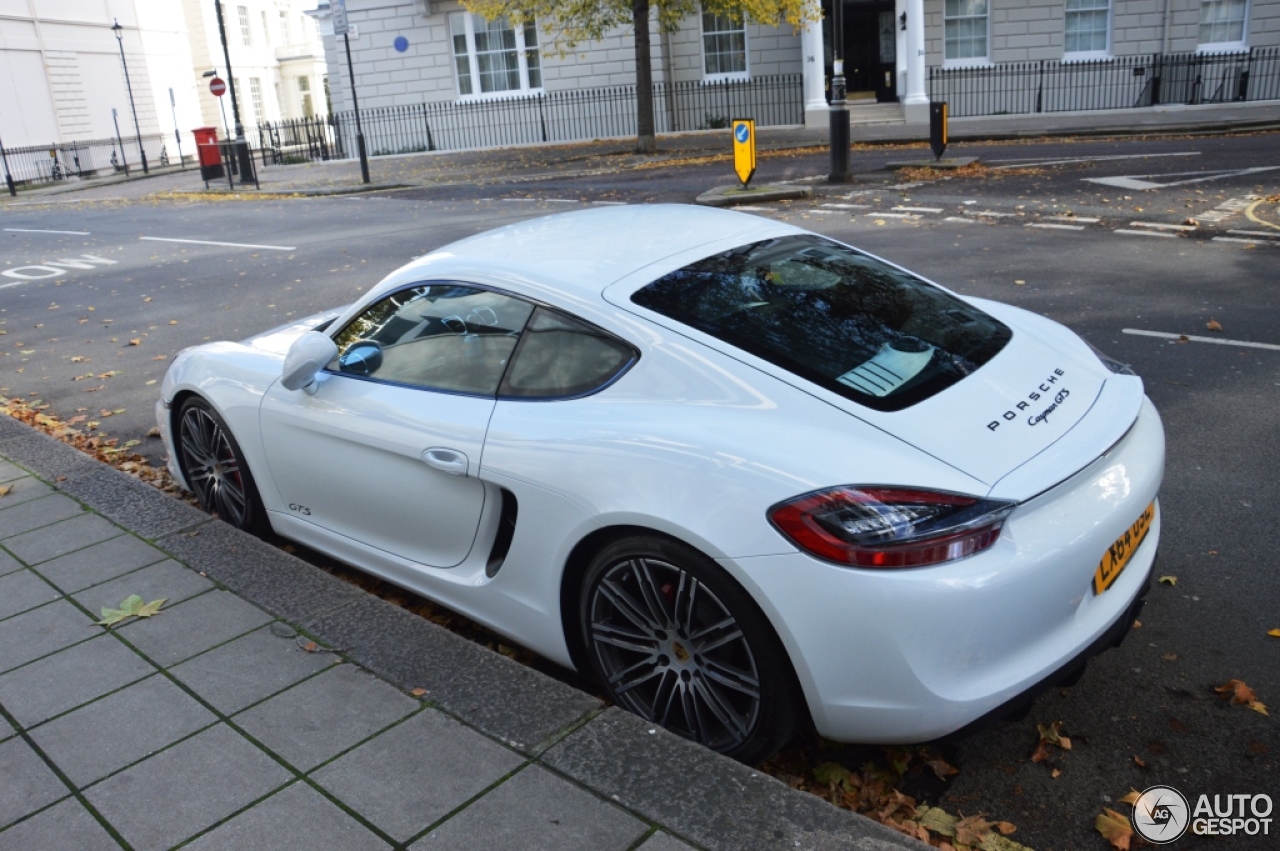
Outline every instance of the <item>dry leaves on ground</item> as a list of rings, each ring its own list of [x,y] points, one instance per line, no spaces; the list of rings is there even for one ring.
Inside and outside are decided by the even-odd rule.
[[[1072,748],[1071,739],[1063,734],[1063,721],[1056,721],[1049,725],[1037,725],[1039,737],[1036,747],[1030,758],[1032,762],[1043,762],[1050,758],[1050,746],[1055,746],[1065,751]]]
[[[1134,834],[1129,818],[1109,808],[1104,807],[1102,814],[1098,815],[1095,821],[1095,828],[1117,851],[1127,851],[1130,847]]]
[[[1255,692],[1241,680],[1232,679],[1220,686],[1215,687],[1214,691],[1223,697],[1229,699],[1231,705],[1243,705],[1250,709],[1263,715],[1269,715],[1267,708],[1258,698]]]

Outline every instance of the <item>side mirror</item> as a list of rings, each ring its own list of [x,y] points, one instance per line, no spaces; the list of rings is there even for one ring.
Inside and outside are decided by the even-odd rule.
[[[333,360],[338,351],[335,343],[325,334],[315,331],[310,331],[299,337],[289,349],[284,360],[281,383],[288,390],[303,390],[311,396],[317,389],[316,374]]]
[[[340,372],[363,376],[371,375],[379,369],[383,361],[382,346],[374,340],[363,340],[351,344],[338,360]]]

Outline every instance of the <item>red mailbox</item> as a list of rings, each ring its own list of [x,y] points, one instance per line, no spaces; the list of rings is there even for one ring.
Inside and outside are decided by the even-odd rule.
[[[212,127],[194,128],[192,132],[195,139],[198,152],[202,179],[206,181],[221,178],[225,176],[216,128]]]

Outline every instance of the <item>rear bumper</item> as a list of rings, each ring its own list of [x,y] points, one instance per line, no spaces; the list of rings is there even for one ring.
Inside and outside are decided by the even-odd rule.
[[[1146,401],[1128,436],[1082,471],[1014,510],[994,547],[972,557],[929,568],[881,571],[833,566],[800,553],[721,561],[753,594],[787,646],[819,732],[833,740],[900,744],[933,740],[1010,711],[1040,690],[1070,677],[1087,658],[1123,637],[1147,587],[1159,544],[1162,516],[1156,498],[1164,470],[1164,438],[1159,416]],[[1113,585],[1098,595],[1091,580],[1104,553],[1154,501],[1157,507],[1147,535]]]

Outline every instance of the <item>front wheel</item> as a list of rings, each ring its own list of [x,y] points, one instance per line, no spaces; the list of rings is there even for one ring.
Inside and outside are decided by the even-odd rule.
[[[238,528],[254,533],[267,531],[265,512],[254,481],[240,449],[226,424],[207,402],[197,396],[183,403],[179,413],[176,443],[181,469],[202,508]]]
[[[592,667],[614,703],[652,722],[742,762],[753,763],[769,757],[791,738],[804,711],[799,689],[783,646],[755,602],[716,564],[691,548],[666,539],[644,536],[615,541],[596,555],[587,571],[580,613],[582,630]]]

